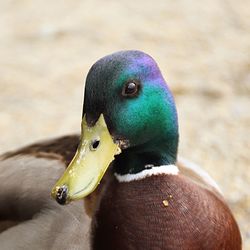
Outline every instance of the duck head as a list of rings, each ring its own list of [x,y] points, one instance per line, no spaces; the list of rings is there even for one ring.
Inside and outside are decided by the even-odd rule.
[[[53,188],[52,195],[60,204],[64,204],[71,200],[80,199],[91,193],[97,186],[111,162],[113,162],[114,171],[120,175],[139,173],[146,168],[163,165],[174,164],[176,160],[178,144],[178,125],[176,109],[173,97],[155,61],[148,55],[139,51],[122,51],[107,56],[97,61],[91,68],[87,76],[85,87],[85,95],[83,108],[81,140],[76,154],[66,171]]]

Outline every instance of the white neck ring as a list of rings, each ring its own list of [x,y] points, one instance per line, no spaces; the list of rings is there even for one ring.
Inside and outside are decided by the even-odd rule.
[[[155,175],[178,175],[179,171],[178,167],[174,165],[164,165],[160,166],[153,166],[153,167],[149,169],[145,169],[142,171],[138,173],[134,174],[128,174],[122,175],[115,173],[115,176],[119,182],[129,182],[139,180]]]

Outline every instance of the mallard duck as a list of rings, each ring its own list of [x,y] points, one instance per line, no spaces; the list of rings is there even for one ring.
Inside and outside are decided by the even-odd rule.
[[[25,249],[51,249],[107,249],[111,250],[150,249],[241,249],[241,238],[238,226],[216,183],[199,167],[177,157],[179,135],[177,114],[174,99],[155,61],[148,55],[139,51],[121,51],[98,60],[91,68],[86,79],[82,121],[82,136],[70,136],[29,146],[18,151],[2,155],[1,176],[5,183],[0,182],[5,194],[0,197],[1,201],[0,213],[4,219],[0,240],[4,239],[9,249],[18,249],[17,243]],[[68,206],[61,206],[50,200],[47,191],[52,188],[52,196],[59,204]],[[59,176],[69,164],[61,178]],[[84,199],[85,210],[80,199]],[[92,217],[91,223],[86,214]],[[23,178],[19,181],[21,171]],[[53,187],[53,182],[59,178]],[[15,176],[17,169],[19,174]],[[16,164],[16,168],[11,167]]]
[[[89,71],[86,81],[82,121],[82,134],[77,153],[62,177],[58,181],[52,191],[52,195],[61,205],[86,197],[94,191],[100,182],[105,172],[112,162],[111,176],[102,189],[92,222],[92,249],[237,249],[241,249],[241,236],[237,225],[233,216],[220,193],[216,190],[203,185],[176,165],[179,136],[177,114],[174,99],[155,61],[147,54],[137,51],[122,51],[105,57],[96,62]]]

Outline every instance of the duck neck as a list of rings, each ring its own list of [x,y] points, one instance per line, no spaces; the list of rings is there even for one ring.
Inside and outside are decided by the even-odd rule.
[[[133,147],[123,150],[121,154],[115,157],[114,166],[114,172],[120,175],[131,174],[135,174],[140,172],[146,169],[149,169],[153,167],[165,165],[174,165],[176,162],[178,146],[178,136],[170,141],[162,141],[162,138],[157,140],[151,141],[142,145]]]

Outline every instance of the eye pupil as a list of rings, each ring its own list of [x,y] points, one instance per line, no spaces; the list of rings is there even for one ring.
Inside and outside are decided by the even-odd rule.
[[[137,82],[131,81],[132,82],[128,82],[124,87],[122,93],[122,95],[126,97],[129,96],[127,97],[132,97],[136,95],[138,92],[139,88],[139,84]]]
[[[127,85],[126,92],[131,93],[133,93],[136,87],[136,84],[133,82],[131,82]]]

